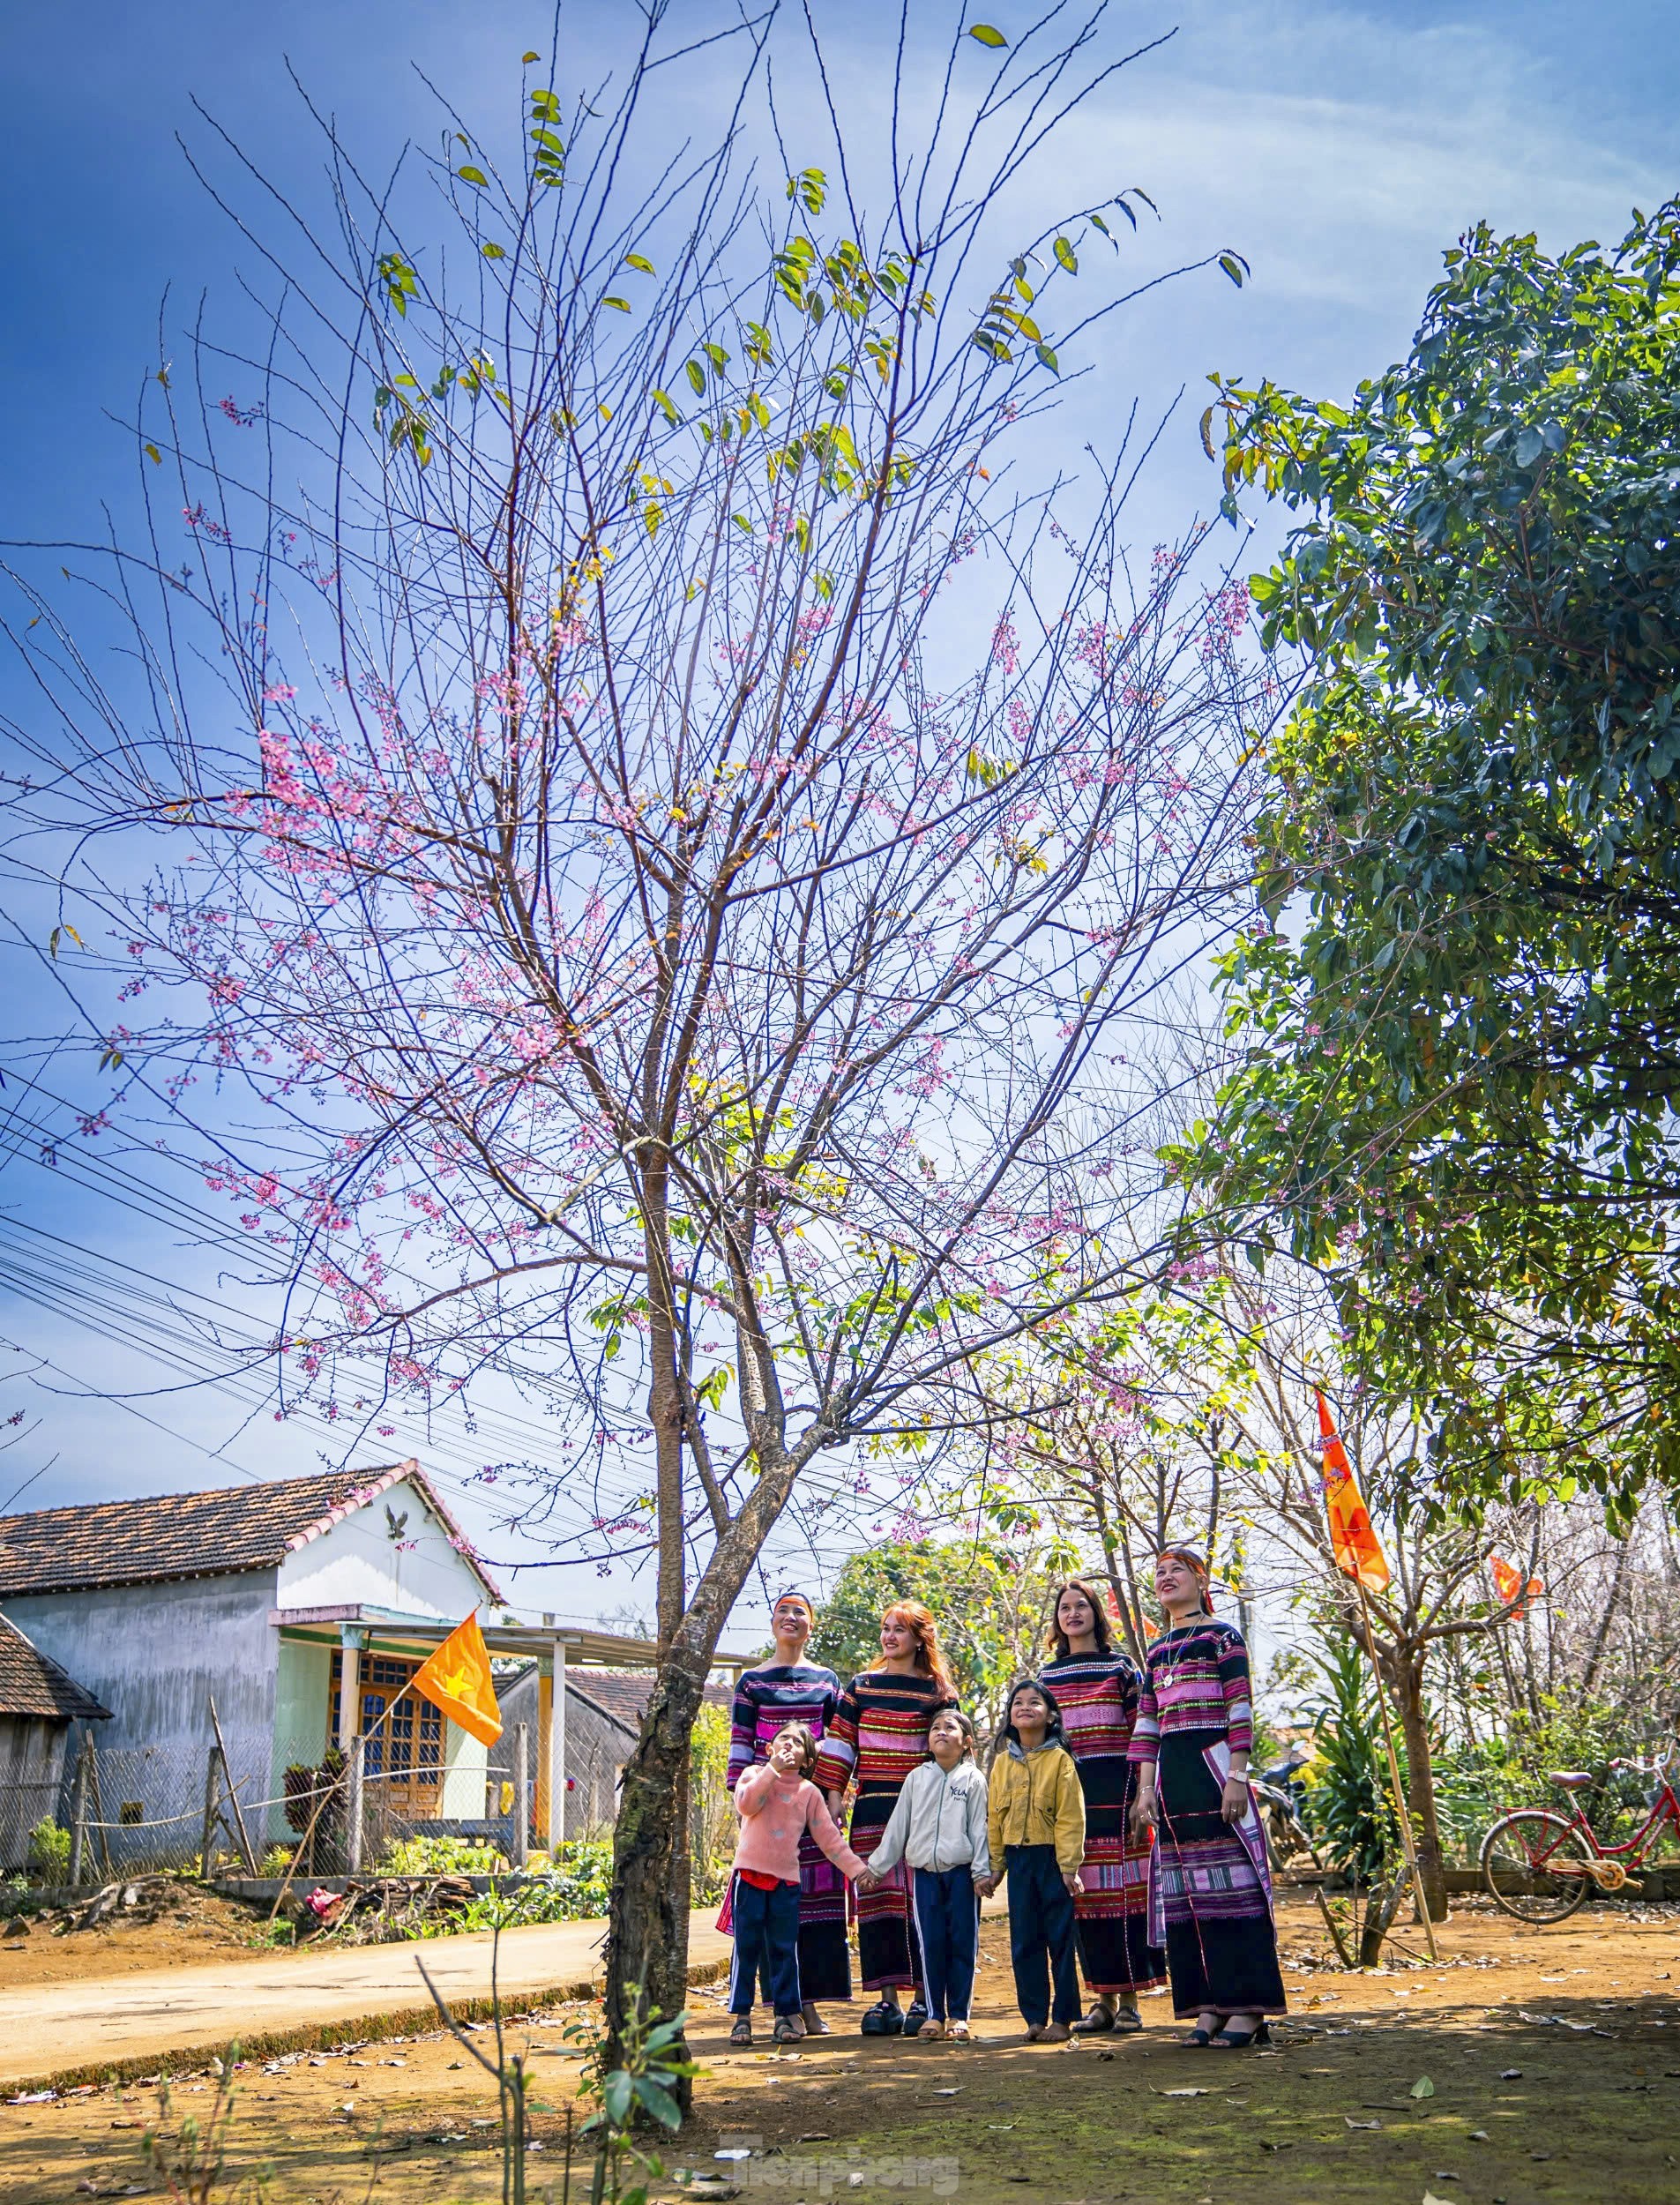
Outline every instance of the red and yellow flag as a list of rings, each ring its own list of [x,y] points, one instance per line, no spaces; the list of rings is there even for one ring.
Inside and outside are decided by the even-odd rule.
[[[1521,1618],[1526,1612],[1529,1601],[1543,1594],[1545,1588],[1542,1581],[1534,1577],[1527,1580],[1526,1585],[1519,1571],[1497,1555],[1490,1555],[1490,1559],[1491,1572],[1499,1600],[1511,1608],[1513,1619]]]
[[[1389,1584],[1391,1573],[1359,1491],[1346,1450],[1339,1437],[1322,1391],[1315,1389],[1322,1444],[1322,1479],[1334,1555],[1339,1567],[1372,1591],[1381,1592]]]
[[[439,1708],[444,1715],[483,1745],[492,1745],[500,1738],[503,1729],[484,1640],[475,1615],[470,1615],[442,1643],[414,1675],[411,1687]]]

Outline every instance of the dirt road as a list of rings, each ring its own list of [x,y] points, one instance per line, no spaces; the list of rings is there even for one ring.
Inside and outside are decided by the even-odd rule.
[[[836,2007],[837,2034],[792,2051],[729,2052],[719,1992],[697,1992],[694,2043],[704,2066],[693,2117],[666,2155],[668,2164],[728,2179],[742,2205],[895,2205],[945,2195],[968,2205],[1655,2205],[1680,2191],[1680,1910],[1594,1905],[1567,1925],[1533,1932],[1491,1913],[1460,1906],[1442,1936],[1443,1962],[1354,1977],[1329,1970],[1316,1916],[1292,1903],[1282,1918],[1292,2018],[1269,2050],[1233,2056],[1181,2049],[1161,1998],[1146,2001],[1146,2031],[1110,2051],[1027,2045],[1009,1997],[1005,1925],[988,1917],[977,2020],[984,2041],[967,2048],[861,2040]],[[493,2090],[453,2041],[438,2035],[250,2062],[241,2076],[228,2180],[215,2205],[231,2205],[237,2179],[267,2164],[272,2205],[370,2198],[372,2205],[490,2205],[502,2195]],[[0,2195],[11,2205],[157,2193],[138,2149],[157,2089],[131,2086],[0,2109]],[[512,2041],[532,2050],[537,2097],[535,2183],[562,2196],[561,2142],[576,2069],[563,2029],[576,2007],[522,2016]],[[172,2120],[207,2110],[214,2086],[204,2069],[177,2078]]]
[[[220,2049],[235,2039],[250,2051],[271,2051],[325,2041],[323,2032],[369,2037],[428,2026],[433,2011],[415,1962],[418,1955],[454,2011],[473,2018],[489,2009],[493,1937],[482,1932],[401,1945],[234,1955],[215,1962],[0,1988],[0,2089],[8,2094],[52,2080],[155,2070]],[[584,1996],[597,1976],[604,1925],[596,1920],[512,1930],[502,1938],[497,1977],[504,1997],[523,2008],[544,1999]],[[727,1962],[731,1943],[713,1928],[715,1908],[695,1913],[691,1925],[691,1962],[704,1970]]]

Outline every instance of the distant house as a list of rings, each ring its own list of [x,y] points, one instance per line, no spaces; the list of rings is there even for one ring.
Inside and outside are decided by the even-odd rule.
[[[534,1835],[548,1843],[603,1819],[568,1789],[568,1727],[613,1720],[613,1710],[566,1687],[556,1708],[552,1678],[572,1661],[646,1665],[654,1648],[603,1633],[519,1622],[414,1461],[219,1490],[39,1510],[0,1518],[0,1607],[43,1657],[75,1679],[104,1715],[99,1755],[105,1820],[121,1828],[178,1829],[183,1858],[197,1846],[214,1709],[254,1845],[287,1838],[287,1769],[317,1768],[329,1749],[364,1735],[370,1793],[407,1822],[474,1823],[496,1813],[511,1769],[508,1735],[490,1752],[405,1687],[422,1662],[467,1615],[477,1613],[492,1656],[525,1661],[527,1703],[508,1721],[527,1723]],[[550,1813],[550,1768],[563,1774],[556,1813]]]
[[[4,1618],[0,1616],[0,1873],[27,1866],[29,1834],[40,1821],[54,1820],[64,1779],[65,1745],[72,1723],[108,1720],[109,1711]]]
[[[625,1763],[636,1743],[657,1675],[654,1671],[567,1666],[565,1831],[572,1836],[609,1831],[616,1817],[618,1789]],[[530,1663],[498,1687],[498,1703],[508,1727],[523,1721],[534,1729],[539,1721],[540,1679],[536,1663]],[[706,1686],[705,1700],[728,1712],[733,1697],[731,1685],[713,1683]]]

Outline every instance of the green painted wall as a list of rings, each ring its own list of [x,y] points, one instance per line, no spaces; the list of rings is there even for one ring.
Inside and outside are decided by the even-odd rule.
[[[332,1648],[325,1643],[281,1638],[279,1652],[271,1793],[278,1799],[283,1792],[283,1770],[292,1763],[318,1764],[326,1750]],[[281,1804],[270,1808],[265,1821],[271,1842],[286,1842],[291,1835]]]

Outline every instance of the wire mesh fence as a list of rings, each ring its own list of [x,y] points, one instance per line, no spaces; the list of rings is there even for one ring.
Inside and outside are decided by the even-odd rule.
[[[102,1745],[91,1727],[59,1738],[51,1755],[23,1773],[0,1776],[0,1873],[56,1886],[188,1868],[273,1876],[295,1869],[316,1876],[422,1864],[428,1840],[465,1841],[509,1865],[549,1842],[548,1788],[534,1728],[526,1725],[522,1768],[515,1724],[485,1752],[393,1754],[377,1733],[348,1759],[331,1750],[314,1761],[291,1760],[277,1771],[213,1744]],[[583,1735],[568,1740],[563,1835],[568,1841],[610,1835],[622,1768],[610,1740]]]

